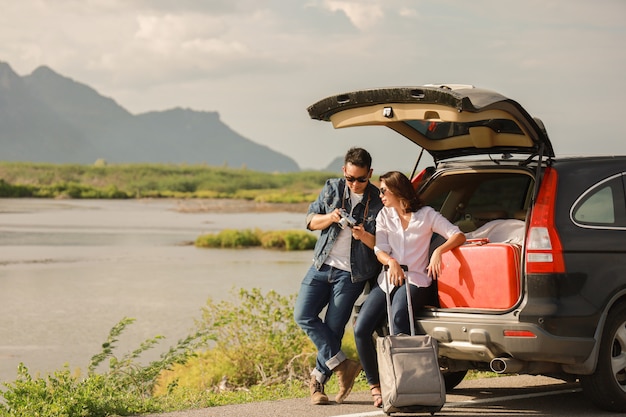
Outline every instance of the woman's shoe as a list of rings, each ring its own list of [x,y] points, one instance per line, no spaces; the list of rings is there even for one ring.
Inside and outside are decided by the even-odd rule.
[[[379,383],[370,387],[371,394],[373,398],[374,402],[373,403],[374,407],[378,408],[382,408],[383,404],[382,396]]]

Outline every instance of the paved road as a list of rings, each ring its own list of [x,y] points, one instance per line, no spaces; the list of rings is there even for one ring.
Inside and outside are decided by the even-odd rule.
[[[596,408],[586,400],[580,389],[578,384],[564,382],[557,379],[535,376],[507,376],[463,381],[452,393],[448,394],[446,405],[436,416],[492,416],[505,417],[584,416],[623,417],[624,414],[605,412]],[[343,405],[333,404],[325,406],[311,406],[308,399],[296,399],[236,405],[207,408],[203,409],[161,414],[153,414],[147,417],[338,417],[364,417],[385,416],[382,410],[372,407],[369,392],[357,392],[351,394]],[[397,417],[402,414],[392,414]]]

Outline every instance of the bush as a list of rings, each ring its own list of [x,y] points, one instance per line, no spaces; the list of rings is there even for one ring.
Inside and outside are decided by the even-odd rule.
[[[27,197],[31,197],[33,194],[32,188],[24,185],[13,185],[9,184],[2,179],[0,179],[0,197],[5,198]]]
[[[180,341],[161,356],[159,360],[141,366],[137,361],[143,352],[154,347],[163,337],[148,339],[135,350],[121,357],[113,354],[119,336],[134,319],[125,318],[112,328],[101,352],[92,357],[86,376],[82,379],[78,373],[71,373],[68,366],[45,377],[32,377],[24,364],[19,365],[18,378],[15,382],[3,384],[7,389],[0,393],[0,417],[27,417],[122,416],[173,411],[222,405],[308,396],[308,384],[311,369],[315,365],[316,351],[312,343],[292,318],[296,295],[282,296],[273,291],[263,295],[259,289],[238,291],[239,303],[207,301],[194,334]],[[342,348],[348,357],[357,358],[352,332],[346,332]],[[358,377],[354,390],[367,390],[367,384],[362,375]],[[336,378],[332,378],[327,387],[331,393],[338,389]]]
[[[296,230],[289,230],[285,231],[266,232],[262,234],[261,239],[262,247],[269,249],[283,249],[288,251],[301,250],[309,250],[314,248],[317,240],[315,235],[306,231]]]
[[[195,246],[199,247],[214,248],[238,248],[255,247],[260,246],[266,249],[279,249],[291,251],[296,250],[308,250],[313,249],[317,241],[317,237],[311,232],[300,230],[294,230],[274,231],[264,232],[257,229],[253,231],[249,229],[239,230],[226,229],[217,233],[203,235],[198,237],[195,242]]]
[[[241,230],[225,229],[216,234],[209,234],[201,236],[196,239],[196,246],[200,247],[223,248],[242,248],[260,246],[261,242],[258,231],[254,231],[249,229]]]
[[[126,318],[112,328],[101,352],[92,357],[87,376],[83,378],[70,372],[67,366],[63,369],[45,377],[33,378],[24,364],[18,366],[18,379],[12,383],[3,383],[7,390],[2,393],[4,404],[0,403],[0,416],[5,417],[64,417],[85,416],[94,417],[116,415],[126,416],[163,410],[159,400],[151,395],[160,373],[175,364],[184,363],[193,353],[196,347],[204,341],[200,332],[188,337],[161,355],[161,359],[142,366],[136,361],[142,353],[154,346],[162,337],[158,336],[147,340],[136,350],[119,358],[112,354],[120,333],[135,320]],[[100,374],[95,371],[108,358],[108,371]]]
[[[164,372],[157,388],[157,393],[173,393],[179,390],[205,391],[227,382],[230,387],[251,387],[257,385],[265,386],[307,379],[315,362],[315,348],[302,330],[298,327],[293,318],[293,308],[296,296],[282,296],[272,290],[263,295],[259,289],[249,291],[241,289],[239,293],[240,302],[236,304],[226,301],[217,303],[209,299],[202,311],[202,318],[197,323],[198,331],[207,334],[210,339],[214,341],[214,347],[204,352],[200,352],[185,364],[176,366],[173,370]]]

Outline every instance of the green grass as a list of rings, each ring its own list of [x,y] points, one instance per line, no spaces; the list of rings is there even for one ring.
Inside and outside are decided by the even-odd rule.
[[[234,248],[236,249],[254,247],[261,247],[265,249],[277,249],[290,251],[299,250],[309,250],[314,248],[317,238],[313,233],[307,231],[301,230],[262,231],[258,229],[254,230],[249,229],[239,230],[226,229],[217,233],[201,235],[195,240],[195,247],[212,248]]]
[[[297,203],[314,201],[327,178],[336,176],[336,173],[312,171],[289,173],[270,173],[201,165],[133,164],[108,165],[100,163],[92,165],[11,162],[0,162],[0,197],[73,198],[103,198],[107,199],[138,198],[230,198],[272,203]]]

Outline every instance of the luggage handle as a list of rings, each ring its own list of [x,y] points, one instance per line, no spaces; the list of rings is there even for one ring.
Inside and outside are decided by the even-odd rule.
[[[388,265],[383,265],[384,272],[384,276],[386,300],[388,320],[388,323],[390,335],[394,335],[393,320],[391,310],[391,297],[389,288],[388,275],[387,275],[389,267]],[[409,317],[411,337],[415,335],[415,327],[413,311],[412,306],[412,297],[411,299],[409,284],[407,275],[408,269],[407,265],[399,265],[405,273],[405,283]]]

